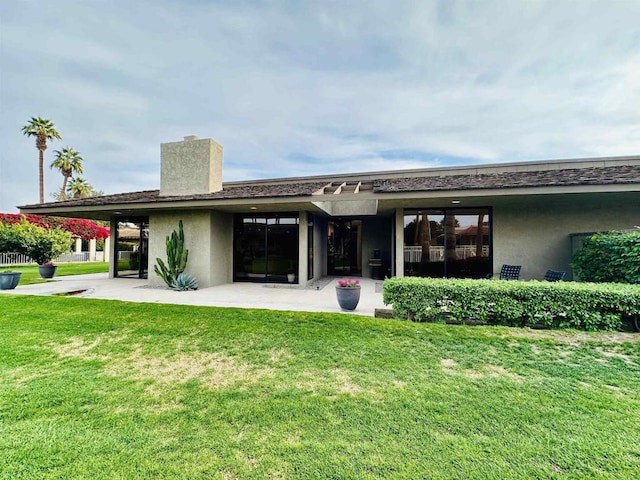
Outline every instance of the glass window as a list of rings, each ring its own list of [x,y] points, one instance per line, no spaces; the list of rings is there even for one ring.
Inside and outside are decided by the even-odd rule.
[[[462,208],[445,209],[413,209],[404,211],[404,276],[475,278],[483,278],[492,273],[491,248],[491,217],[489,208],[466,209]]]

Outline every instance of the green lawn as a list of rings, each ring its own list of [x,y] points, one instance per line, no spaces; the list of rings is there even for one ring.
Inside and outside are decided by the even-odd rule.
[[[81,263],[63,263],[57,264],[56,276],[77,275],[84,274],[108,272],[109,264],[105,262],[83,262]],[[42,279],[39,274],[37,265],[31,265],[29,266],[22,266],[0,267],[0,271],[10,270],[23,272],[22,273],[19,285],[23,285],[39,283],[43,283],[51,280]]]
[[[3,295],[0,299],[0,479],[137,479],[141,478],[228,479],[463,479],[634,478],[640,470],[640,340],[639,334],[544,332],[496,327],[461,327],[376,319],[337,314],[302,313],[129,303],[83,299]]]

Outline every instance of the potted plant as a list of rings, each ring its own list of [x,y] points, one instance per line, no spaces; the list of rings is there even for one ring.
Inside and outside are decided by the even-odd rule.
[[[294,270],[289,270],[287,274],[287,279],[289,283],[294,283],[296,278],[296,274],[292,271]]]
[[[5,270],[0,273],[0,290],[4,290],[13,289],[17,286],[20,280],[21,276],[21,272],[13,271],[9,270]]]
[[[338,303],[341,309],[347,311],[354,311],[356,308],[359,301],[361,288],[359,280],[354,280],[348,279],[346,280],[339,280],[336,286],[336,292]]]
[[[70,250],[71,242],[71,234],[58,228],[47,229],[30,223],[23,217],[20,223],[8,225],[0,223],[0,252],[14,252],[24,254],[28,256],[39,265],[40,274],[44,278],[50,278],[54,275],[56,268],[52,261],[60,255]]]
[[[40,229],[34,233],[26,244],[25,253],[35,262],[39,265],[39,272],[41,277],[46,279],[51,278],[55,275],[57,267],[52,261],[58,256],[70,250],[70,234],[59,229],[52,229],[50,230]]]

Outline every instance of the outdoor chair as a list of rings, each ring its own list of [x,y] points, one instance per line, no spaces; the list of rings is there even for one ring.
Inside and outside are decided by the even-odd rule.
[[[544,279],[547,281],[551,282],[555,282],[563,280],[567,272],[563,271],[559,271],[549,270],[545,273]]]
[[[499,276],[499,280],[519,280],[520,273],[522,266],[520,265],[513,265],[503,264],[500,271]],[[491,274],[486,277],[488,278],[492,278],[495,276]]]

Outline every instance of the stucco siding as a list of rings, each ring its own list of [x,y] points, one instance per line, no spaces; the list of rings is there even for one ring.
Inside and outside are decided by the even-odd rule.
[[[220,212],[211,212],[210,247],[211,254],[209,259],[210,277],[210,282],[208,286],[212,286],[231,283],[233,279],[233,215]]]
[[[149,284],[153,286],[164,286],[163,280],[155,274],[153,267],[156,263],[156,258],[160,258],[166,262],[166,250],[165,239],[173,230],[177,230],[179,221],[183,221],[186,248],[190,251],[186,271],[196,278],[200,286],[208,286],[210,282],[210,270],[208,266],[210,262],[210,212],[199,212],[197,213],[159,214],[149,216]]]
[[[494,271],[498,271],[503,263],[522,265],[522,278],[527,279],[542,279],[548,269],[568,271],[567,279],[573,278],[570,265],[572,256],[570,234],[586,232],[628,229],[640,224],[640,193],[634,192],[622,194],[586,194],[522,197],[497,200],[493,210],[493,237]]]

